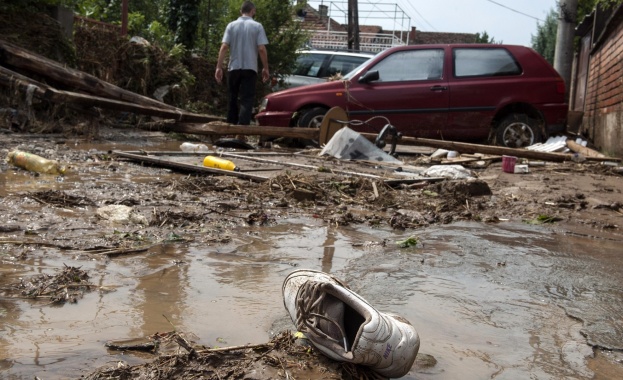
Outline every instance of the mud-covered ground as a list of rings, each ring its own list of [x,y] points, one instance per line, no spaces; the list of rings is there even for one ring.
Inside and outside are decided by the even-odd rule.
[[[16,97],[3,102],[0,129],[0,252],[3,271],[12,272],[14,263],[27,260],[38,247],[50,247],[79,261],[99,256],[138,255],[162,243],[191,241],[217,247],[230,243],[242,226],[271,227],[298,218],[311,218],[325,225],[363,227],[380,226],[415,235],[428,227],[443,226],[466,220],[489,225],[507,221],[534,224],[564,234],[622,242],[623,178],[615,168],[595,161],[531,164],[529,174],[504,174],[499,161],[464,165],[473,174],[471,180],[414,181],[390,186],[370,177],[342,174],[348,172],[387,176],[393,169],[337,161],[331,158],[317,158],[317,151],[285,150],[300,153],[296,162],[322,168],[317,171],[294,166],[272,173],[268,181],[260,182],[228,176],[196,175],[157,166],[150,166],[110,154],[108,150],[176,150],[185,137],[134,130],[135,120],[99,121],[98,125],[72,119],[73,114],[62,108],[46,108],[48,104],[34,104],[44,109],[28,127],[14,127],[23,120],[8,120],[11,111],[23,109],[24,96],[10,93]],[[135,366],[118,365],[82,370],[90,379],[191,378],[200,374],[207,378],[375,378],[374,374],[357,367],[336,364],[293,341],[289,335],[281,335],[264,344],[219,349],[195,346],[178,332],[154,338],[162,347],[172,343],[180,354],[167,352],[147,363]],[[146,83],[155,88],[175,67],[153,51],[155,66],[145,72],[134,73],[137,66],[124,41],[117,40],[115,33],[77,25],[75,39],[76,51],[61,43],[59,25],[47,18],[15,15],[1,14],[2,34],[7,40],[59,61],[76,63],[78,68],[116,83]],[[43,268],[32,267],[32,276],[10,283],[2,281],[2,297],[42,299],[56,305],[75,302],[94,287],[88,272],[76,267],[67,267],[54,277]],[[41,175],[11,166],[3,160],[15,148],[68,164],[66,175]],[[213,100],[193,105],[201,111],[211,112],[219,108],[222,89],[209,88],[212,70],[202,61],[190,66],[198,84],[192,93],[175,100]],[[399,157],[407,165],[425,168],[432,164],[426,155],[404,154]],[[422,352],[415,363],[418,371],[435,365],[435,359]],[[149,96],[154,88],[129,88]],[[117,125],[125,121],[125,127],[108,129],[104,125]],[[0,317],[12,312],[0,306]],[[128,80],[128,74],[138,75],[141,80]],[[7,358],[0,357],[0,368],[4,369]],[[110,67],[109,62],[119,62],[119,68]]]
[[[380,226],[415,234],[427,228],[463,221],[491,224],[509,221],[542,225],[543,229],[580,236],[622,241],[623,178],[614,167],[596,162],[542,163],[530,166],[529,174],[504,174],[499,161],[470,168],[473,178],[468,180],[415,181],[390,186],[376,179],[342,174],[352,172],[383,176],[391,174],[393,168],[341,162],[331,158],[317,158],[317,151],[298,151],[297,159],[323,169],[315,170],[292,167],[272,173],[269,181],[255,181],[226,176],[194,175],[156,166],[149,166],[110,154],[107,149],[142,151],[178,149],[181,141],[167,135],[124,129],[100,131],[100,139],[88,142],[70,136],[5,133],[0,134],[0,156],[6,157],[9,151],[19,149],[57,160],[69,166],[65,176],[39,175],[1,162],[0,209],[3,220],[0,230],[0,247],[9,255],[26,258],[34,247],[51,247],[64,254],[88,260],[93,255],[115,256],[140,253],[165,242],[196,242],[218,247],[230,242],[240,226],[270,227],[301,217],[312,217],[325,225],[361,227]],[[282,336],[253,350],[236,350],[215,356],[205,347],[184,350],[183,356],[164,356],[142,367],[94,370],[90,378],[133,378],[139,373],[161,373],[164,378],[183,377],[201,370],[212,371],[213,378],[221,378],[226,370],[232,377],[252,375],[270,379],[298,367],[300,376],[333,376],[337,378],[367,378],[375,375],[357,368],[333,365],[319,356],[301,356],[303,351],[287,337]],[[50,298],[51,303],[76,302],[82,292],[89,291],[88,276],[72,274],[56,280],[57,284],[50,284],[47,277],[38,277],[2,288],[5,296],[16,294]],[[424,168],[431,165],[427,155],[409,154],[399,157],[409,166]],[[424,354],[418,358],[418,366],[425,369],[434,359]],[[258,375],[257,361],[273,371]],[[127,213],[120,218],[114,212],[118,206]],[[38,286],[45,288],[43,292],[32,290]],[[66,272],[74,273],[75,268],[66,268]],[[284,152],[276,147],[272,152]]]
[[[241,225],[268,225],[293,214],[312,216],[334,225],[387,225],[400,230],[412,230],[464,220],[495,223],[501,220],[513,220],[567,228],[588,227],[592,234],[610,233],[620,236],[623,205],[623,179],[617,167],[595,162],[541,163],[531,166],[528,174],[503,173],[500,161],[477,167],[464,166],[472,173],[472,179],[433,181],[413,181],[390,186],[378,180],[344,173],[365,173],[382,177],[393,171],[393,167],[381,167],[340,161],[333,158],[319,158],[316,151],[298,151],[297,160],[307,162],[318,170],[293,167],[271,172],[269,181],[256,181],[227,176],[179,173],[172,169],[146,165],[111,154],[105,150],[90,149],[88,144],[70,137],[5,133],[0,135],[0,156],[5,158],[10,150],[22,150],[56,160],[68,166],[65,176],[42,175],[14,167],[3,160],[0,166],[3,176],[0,206],[4,221],[1,232],[24,236],[24,240],[40,242],[72,250],[117,250],[142,247],[172,239],[202,239],[211,243],[227,240],[230,227]],[[97,143],[118,151],[163,150],[179,150],[180,141],[162,134],[110,129]],[[131,217],[119,223],[102,223],[103,219],[114,220],[106,206],[121,205],[131,208]],[[408,154],[400,157],[406,165],[425,169],[433,164],[426,155]]]

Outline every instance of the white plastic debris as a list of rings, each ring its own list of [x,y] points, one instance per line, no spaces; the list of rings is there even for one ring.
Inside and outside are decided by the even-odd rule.
[[[539,143],[526,147],[527,150],[542,152],[568,152],[569,150],[567,147],[567,136],[552,136],[544,143]]]
[[[96,211],[96,215],[101,218],[109,221],[114,223],[125,224],[133,223],[134,224],[141,224],[146,225],[148,224],[146,218],[134,212],[133,208],[128,206],[122,205],[108,205],[98,208]]]
[[[429,177],[441,177],[451,179],[462,179],[473,178],[472,173],[467,169],[460,165],[432,165],[424,174]]]
[[[444,149],[437,149],[436,151],[432,153],[430,157],[434,159],[435,158],[442,158],[447,156],[449,152],[448,150]]]
[[[344,127],[335,133],[331,139],[322,150],[319,155],[328,155],[345,160],[362,160],[397,163],[400,164],[403,162],[386,153],[364,137],[350,128]]]

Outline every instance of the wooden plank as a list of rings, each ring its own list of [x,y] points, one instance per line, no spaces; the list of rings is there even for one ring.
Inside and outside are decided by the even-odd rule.
[[[570,139],[569,138],[566,142],[569,149],[586,157],[597,157],[602,158],[606,157],[606,156],[597,151],[594,150],[583,146]]]
[[[186,119],[178,116],[177,120],[183,120],[191,122],[207,122],[221,119],[214,116],[193,114],[159,101],[124,89],[104,81],[92,75],[64,66],[57,62],[31,52],[0,39],[0,63],[9,66],[32,72],[73,89],[78,89],[92,95],[124,102],[171,111],[180,115],[187,115]]]
[[[232,158],[239,158],[253,161],[263,163],[269,163],[293,167],[302,169],[306,169],[314,171],[319,172],[321,167],[312,165],[300,164],[266,159],[241,155],[239,154],[223,152],[221,156]],[[345,171],[341,170],[335,170],[331,169],[332,173],[365,178],[383,180],[384,178],[376,175],[358,172]]]
[[[44,98],[56,103],[60,104],[69,102],[70,103],[109,109],[129,112],[172,119],[179,121],[204,121],[210,118],[214,120],[221,120],[221,117],[194,114],[170,109],[164,109],[150,106],[142,105],[100,97],[89,95],[57,90],[52,88],[48,88],[45,93]]]
[[[261,182],[268,181],[268,177],[261,176],[234,171],[224,170],[176,162],[150,156],[117,151],[112,151],[111,154],[117,156],[130,159],[135,161],[152,164],[160,167],[164,167],[186,172],[200,173],[218,175],[224,175]]]
[[[83,106],[96,107],[129,112],[172,119],[183,122],[216,121],[222,120],[224,118],[214,116],[194,114],[179,110],[165,109],[157,107],[148,106],[90,95],[58,90],[52,87],[36,81],[26,76],[22,75],[0,65],[0,85],[8,87],[15,85],[23,91],[27,91],[31,88],[34,89],[34,93],[38,98],[45,99],[58,104],[71,103]]]
[[[213,121],[205,124],[187,123],[164,127],[166,129],[181,133],[204,135],[253,135],[275,137],[281,137],[298,138],[318,140],[319,133],[319,129],[313,128],[287,127],[263,126],[245,126],[229,124],[224,122]]]
[[[421,145],[450,150],[454,150],[463,153],[480,153],[494,155],[505,155],[523,158],[543,160],[547,161],[562,162],[567,160],[571,160],[571,155],[559,153],[536,152],[518,148],[513,148],[467,143],[411,137],[401,137],[398,144],[411,145]],[[369,139],[376,138],[376,135],[364,133],[362,135]]]

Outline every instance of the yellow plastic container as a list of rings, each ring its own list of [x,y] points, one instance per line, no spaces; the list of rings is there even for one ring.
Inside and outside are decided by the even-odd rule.
[[[202,164],[206,167],[218,168],[218,169],[234,171],[239,171],[240,169],[236,166],[234,162],[228,160],[213,156],[209,156],[211,155],[205,157]]]
[[[66,167],[55,160],[50,160],[40,156],[26,152],[15,150],[8,153],[7,158],[7,162],[15,166],[34,172],[46,174],[52,174],[57,175],[66,173]]]

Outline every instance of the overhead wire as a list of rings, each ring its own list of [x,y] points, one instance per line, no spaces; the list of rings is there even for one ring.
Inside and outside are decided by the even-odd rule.
[[[419,17],[422,20],[433,30],[436,31],[438,31],[424,16],[415,8],[411,2],[407,0],[406,3]],[[401,0],[398,0],[399,3],[404,6]]]
[[[542,22],[544,22],[545,21],[533,16],[517,10],[509,7],[503,4],[497,2],[493,0],[485,0],[491,3],[495,4],[499,6],[507,9],[514,12],[522,15],[536,20]]]

